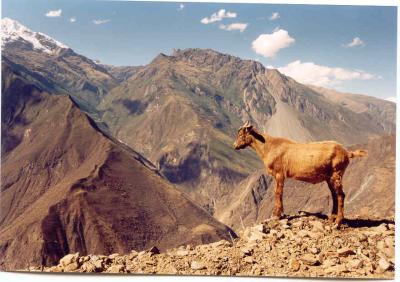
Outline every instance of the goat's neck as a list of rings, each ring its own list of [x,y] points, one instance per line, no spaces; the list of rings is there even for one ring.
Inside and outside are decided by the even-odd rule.
[[[251,144],[251,146],[255,151],[260,158],[263,159],[266,157],[268,150],[267,146],[268,148],[269,141],[268,143],[269,136],[267,136],[263,134],[263,136],[265,139],[265,143],[262,142],[255,138]]]

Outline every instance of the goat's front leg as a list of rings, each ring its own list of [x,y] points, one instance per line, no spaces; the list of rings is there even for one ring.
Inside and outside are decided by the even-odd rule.
[[[338,211],[338,198],[335,189],[334,182],[332,181],[327,181],[328,186],[331,193],[332,199],[332,209],[331,213],[329,217],[329,222],[332,223],[336,220],[337,215]]]
[[[342,179],[343,172],[338,171],[340,172],[334,172],[331,178],[331,183],[332,183],[335,190],[335,192],[337,196],[337,208],[338,210],[336,220],[336,226],[339,228],[344,218],[344,205],[345,193],[343,192]]]
[[[283,206],[282,199],[283,195],[284,177],[280,174],[279,173],[275,175],[275,180],[276,184],[275,189],[275,205],[273,213],[273,216],[276,218],[281,218],[283,211]]]

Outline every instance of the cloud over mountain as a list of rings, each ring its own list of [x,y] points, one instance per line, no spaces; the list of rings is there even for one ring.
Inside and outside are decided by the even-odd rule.
[[[361,70],[349,70],[338,67],[331,67],[319,65],[312,62],[301,62],[300,60],[296,60],[283,67],[278,68],[278,70],[286,75],[291,77],[300,82],[305,84],[309,84],[319,86],[331,86],[339,84],[344,81],[355,80],[368,80],[380,78],[378,76],[366,72]]]
[[[47,18],[48,17],[60,17],[62,13],[62,10],[60,9],[56,10],[53,10],[49,11],[45,14]]]
[[[347,44],[344,45],[344,47],[350,48],[358,46],[363,46],[366,44],[358,37],[354,37],[352,41]]]
[[[276,12],[272,13],[272,14],[269,18],[270,21],[276,20],[276,19],[280,18],[280,14],[277,12]]]
[[[231,12],[224,9],[221,9],[217,12],[214,13],[209,17],[202,18],[200,22],[204,24],[208,24],[220,21],[225,18],[235,18],[237,17],[237,13]]]
[[[257,39],[252,42],[252,48],[256,53],[264,56],[265,57],[273,57],[278,53],[280,49],[287,48],[295,42],[295,39],[291,37],[287,31],[282,29],[279,29],[270,34],[263,34],[259,35]]]
[[[233,23],[228,25],[220,24],[219,27],[220,29],[229,31],[233,31],[237,30],[241,32],[243,32],[248,26],[248,24],[246,23]]]
[[[107,23],[111,21],[110,19],[95,19],[97,20],[93,20],[92,22],[97,25],[103,24]]]

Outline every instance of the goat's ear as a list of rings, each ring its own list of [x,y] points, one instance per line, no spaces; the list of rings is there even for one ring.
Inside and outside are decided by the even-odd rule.
[[[248,125],[248,126],[244,128],[248,131],[246,132],[251,132],[253,130],[253,126],[252,125]]]
[[[264,143],[266,142],[264,136],[259,133],[253,128],[251,128],[250,133],[251,135],[261,142]]]

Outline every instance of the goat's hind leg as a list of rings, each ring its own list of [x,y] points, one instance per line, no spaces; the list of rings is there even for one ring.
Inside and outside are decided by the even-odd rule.
[[[342,179],[343,172],[341,171],[336,171],[338,172],[334,172],[331,178],[331,182],[333,185],[335,192],[337,196],[337,205],[338,211],[336,219],[336,224],[338,228],[341,224],[344,217],[344,205],[345,193],[343,192]]]
[[[327,180],[327,184],[331,193],[332,201],[332,209],[331,213],[328,218],[328,220],[331,224],[332,223],[336,220],[338,211],[338,200],[337,195],[335,190],[334,185],[330,180]]]
[[[284,179],[280,174],[276,174],[275,179],[276,183],[275,190],[275,205],[273,213],[273,217],[276,218],[280,219],[282,217],[283,209],[283,201],[282,203],[283,193]]]

